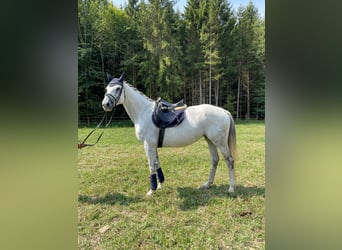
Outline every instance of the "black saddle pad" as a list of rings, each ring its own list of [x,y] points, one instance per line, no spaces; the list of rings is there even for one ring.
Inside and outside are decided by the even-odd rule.
[[[175,109],[166,110],[162,107],[163,105],[162,103],[158,103],[155,108],[152,114],[152,120],[155,125],[159,128],[164,128],[175,127],[179,125],[184,120],[185,116],[185,110],[173,110]]]

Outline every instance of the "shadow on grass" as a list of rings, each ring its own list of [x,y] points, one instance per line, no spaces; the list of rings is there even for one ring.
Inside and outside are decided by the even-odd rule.
[[[235,199],[239,197],[243,199],[249,199],[250,197],[259,196],[265,197],[265,187],[258,187],[254,186],[250,187],[246,187],[239,185],[235,187],[235,193],[232,195],[228,194],[228,189],[229,185],[221,185],[219,186],[213,185],[208,189],[201,189],[190,187],[183,187],[177,188],[179,195],[182,200],[180,206],[179,206],[181,210],[193,210],[206,205],[214,198],[219,197],[226,198]]]
[[[143,199],[139,197],[129,197],[123,194],[117,193],[111,194],[113,193],[107,193],[106,195],[101,197],[93,196],[79,195],[78,200],[78,202],[82,203],[93,204],[103,204],[112,205],[117,204],[126,206],[132,203],[137,203],[142,201]]]

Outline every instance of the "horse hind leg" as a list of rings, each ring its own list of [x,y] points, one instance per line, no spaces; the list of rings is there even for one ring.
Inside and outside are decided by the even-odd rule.
[[[235,174],[234,163],[234,159],[231,154],[228,146],[226,145],[224,145],[219,147],[222,154],[226,162],[227,166],[229,170],[229,186],[228,193],[230,194],[234,193],[235,185]]]
[[[209,176],[208,181],[201,186],[200,188],[204,188],[206,189],[210,187],[210,186],[214,181],[215,176],[217,168],[217,166],[219,161],[219,157],[217,148],[213,142],[205,136],[205,138],[208,144],[210,154],[211,162],[211,168]]]
[[[227,163],[229,170],[230,181],[230,185],[228,191],[228,193],[232,194],[233,192],[234,194],[235,184],[235,176],[234,161],[233,157],[230,155],[229,154],[228,158],[225,159]]]

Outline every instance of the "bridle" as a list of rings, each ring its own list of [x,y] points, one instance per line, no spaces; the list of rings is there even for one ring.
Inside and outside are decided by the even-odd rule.
[[[120,98],[120,97],[118,98],[117,98],[111,94],[110,93],[106,93],[105,96],[106,97],[108,97],[109,101],[114,108],[118,102]],[[121,96],[121,94],[119,95]]]
[[[107,96],[110,102],[112,106],[113,104],[113,108],[115,108],[121,97],[123,90],[124,86],[123,88],[123,82],[119,82],[116,78],[112,80],[108,85],[109,86],[117,85],[121,86],[119,94],[118,94],[116,98],[115,96],[109,93],[106,93],[105,96],[106,98]]]
[[[78,144],[78,149],[80,149],[87,146],[93,146],[98,143],[103,134],[105,130],[110,124],[112,120],[117,104],[119,101],[121,97],[123,90],[123,81],[125,76],[124,72],[120,78],[112,78],[108,86],[113,85],[117,85],[121,86],[119,94],[118,94],[116,98],[115,96],[109,93],[104,94],[108,98],[110,102],[113,107],[109,121],[108,121],[103,130],[97,139],[95,143],[91,144],[87,144],[85,143],[86,141],[94,131],[100,127],[108,113],[109,112],[105,112],[105,113],[99,124],[86,136],[82,142]],[[109,78],[109,74],[107,72],[107,78]]]

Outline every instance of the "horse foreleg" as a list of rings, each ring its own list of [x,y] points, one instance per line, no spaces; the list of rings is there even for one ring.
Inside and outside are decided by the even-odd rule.
[[[164,176],[162,171],[160,167],[157,151],[156,147],[151,146],[146,142],[144,142],[144,146],[148,161],[150,172],[150,189],[148,193],[147,192],[147,196],[150,196],[156,191],[157,187],[162,187],[161,186],[161,184],[164,180]],[[159,180],[159,185],[157,186],[157,176]]]
[[[214,181],[215,176],[217,167],[219,161],[219,157],[217,148],[206,136],[205,138],[208,144],[210,154],[211,162],[211,168],[209,176],[208,181],[201,186],[200,188],[209,188],[210,186]]]
[[[162,183],[164,182],[165,178],[162,170],[160,165],[157,149],[156,150],[156,160],[155,164],[158,180],[159,181],[158,184],[157,189],[158,187],[158,189],[162,187]]]

